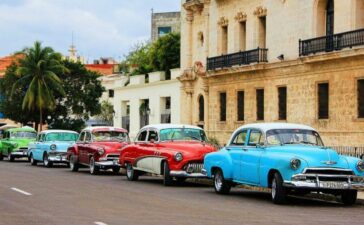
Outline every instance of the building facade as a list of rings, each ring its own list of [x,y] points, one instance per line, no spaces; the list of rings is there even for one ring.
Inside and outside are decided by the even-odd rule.
[[[181,25],[180,16],[180,12],[172,12],[156,13],[152,12],[152,17],[151,21],[152,25],[151,34],[151,39],[153,42],[159,38],[159,37],[172,32],[176,32],[176,33],[180,32],[180,23]]]
[[[216,137],[222,145],[227,141],[233,130],[246,123],[282,121],[307,124],[317,129],[321,134],[326,145],[337,146],[364,146],[364,1],[359,0],[189,0],[182,0],[181,25],[181,67],[183,71],[180,80],[182,84],[181,93],[182,122],[203,126],[210,137]]]

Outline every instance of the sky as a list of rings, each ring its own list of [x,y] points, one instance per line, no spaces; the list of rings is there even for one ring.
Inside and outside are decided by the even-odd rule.
[[[151,10],[153,7],[154,12],[159,12],[180,11],[180,0],[0,0],[0,57],[8,55],[21,50],[26,47],[32,46],[36,40],[41,41],[44,46],[51,46],[54,50],[68,55],[68,49],[72,42],[72,32],[73,34],[73,41],[78,51],[78,54],[83,56],[90,62],[101,57],[112,57],[117,60],[121,60],[130,50],[132,46],[139,42],[149,40],[151,35]]]

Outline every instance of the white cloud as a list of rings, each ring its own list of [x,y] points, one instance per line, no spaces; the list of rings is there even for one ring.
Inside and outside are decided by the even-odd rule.
[[[79,53],[91,59],[98,58],[104,56],[110,56],[118,59],[129,51],[130,47],[136,42],[150,38],[150,22],[151,7],[158,11],[178,11],[180,7],[180,0],[136,0],[132,1],[126,0],[52,0],[3,0],[0,4],[0,56],[9,54],[19,50],[26,46],[31,46],[35,40],[43,41],[44,44],[52,47],[57,51],[67,53],[68,48],[71,43],[71,33],[74,32],[74,41]]]

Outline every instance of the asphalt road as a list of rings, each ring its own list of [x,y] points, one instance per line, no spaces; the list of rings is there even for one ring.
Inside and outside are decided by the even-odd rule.
[[[250,191],[234,187],[231,194],[227,196],[216,195],[212,187],[192,182],[188,182],[182,186],[174,187],[163,187],[160,179],[152,177],[141,177],[140,181],[132,182],[127,181],[125,176],[106,173],[95,176],[89,175],[87,168],[76,173],[70,172],[66,167],[46,168],[39,166],[35,167],[23,162],[11,163],[3,160],[0,164],[0,225],[7,225],[69,225],[98,224],[119,225],[133,224],[137,225],[178,224],[307,224],[361,224],[364,220],[364,206],[360,204],[348,207],[332,202],[326,202],[296,198],[290,198],[290,204],[279,206],[272,204],[268,193]]]

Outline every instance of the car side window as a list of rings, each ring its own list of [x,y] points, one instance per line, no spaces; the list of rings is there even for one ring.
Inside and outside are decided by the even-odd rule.
[[[264,145],[264,138],[262,134],[259,130],[251,130],[250,134],[249,139],[248,145],[251,146],[257,146],[257,144]]]
[[[248,130],[244,130],[242,131],[236,135],[231,145],[242,146],[244,146],[246,141],[247,131]]]
[[[82,132],[79,137],[78,141],[81,142],[83,142],[85,137],[85,132]]]
[[[89,132],[85,132],[85,141],[87,142],[91,142],[91,133]]]
[[[158,135],[156,131],[154,130],[149,130],[148,139],[149,143],[153,138],[154,141],[158,141]]]
[[[137,139],[137,141],[142,142],[146,141],[147,134],[147,130],[143,131],[139,134],[139,135]]]

